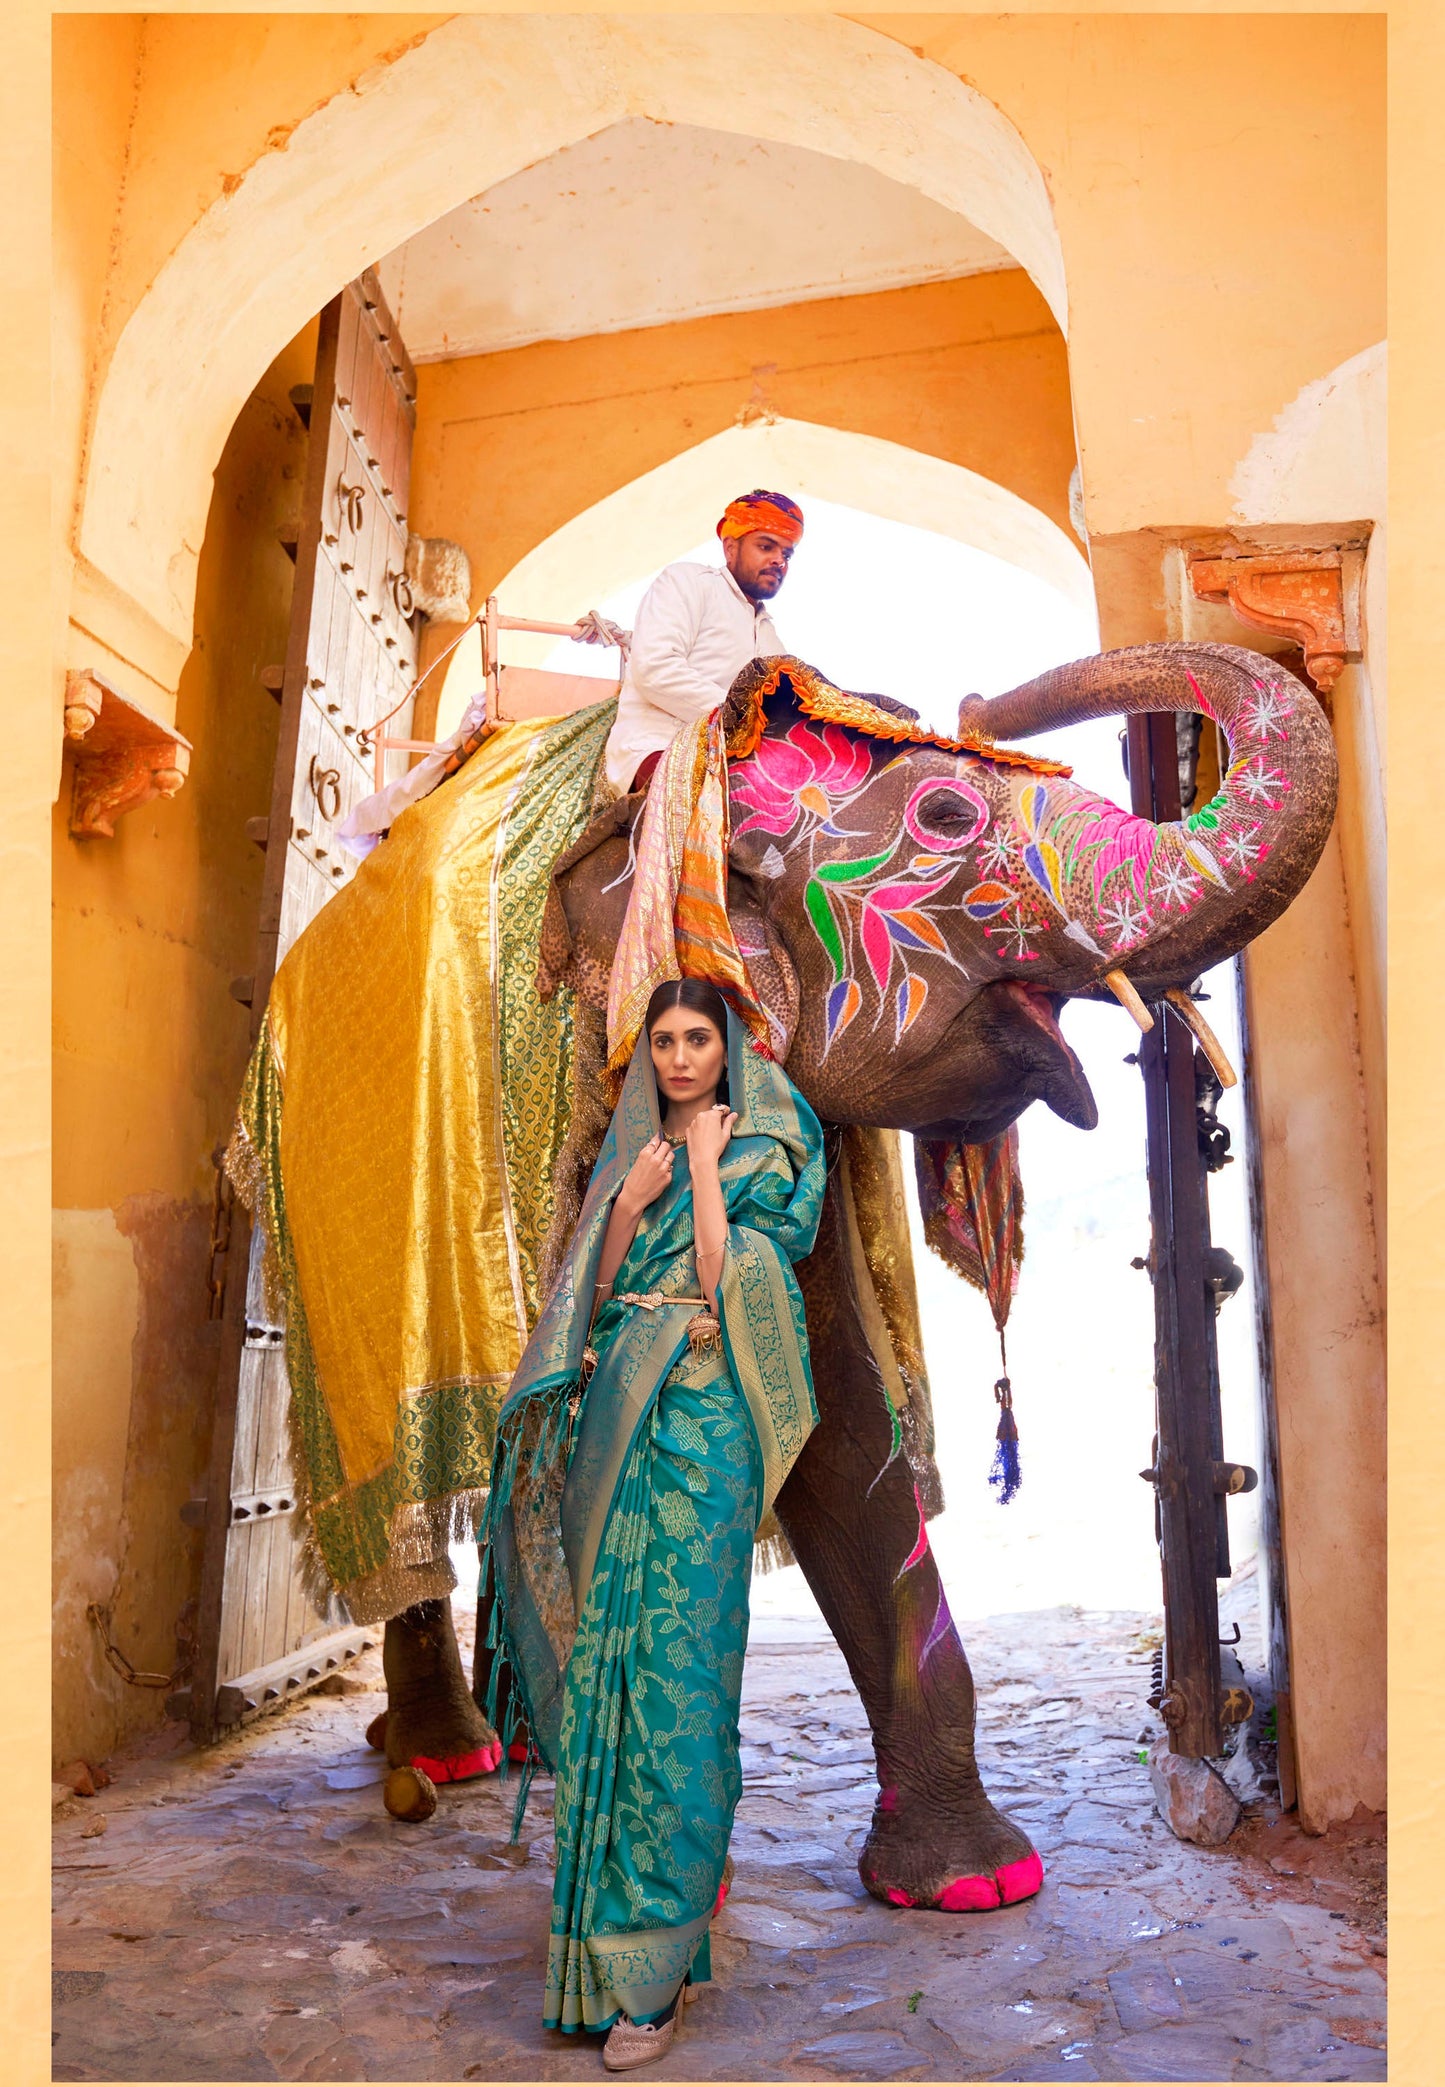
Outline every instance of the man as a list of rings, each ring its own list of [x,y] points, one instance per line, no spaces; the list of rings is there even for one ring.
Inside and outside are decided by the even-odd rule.
[[[754,658],[779,653],[784,649],[764,605],[778,593],[804,526],[800,507],[784,494],[758,489],[730,503],[717,527],[725,561],[724,569],[683,561],[662,570],[639,604],[616,720],[606,748],[607,779],[621,793],[644,780],[681,725],[700,719],[722,702],[736,674]]]

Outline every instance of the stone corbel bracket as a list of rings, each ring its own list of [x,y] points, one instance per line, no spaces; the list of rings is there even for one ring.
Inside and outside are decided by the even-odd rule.
[[[1305,669],[1322,695],[1328,697],[1347,661],[1360,659],[1359,598],[1364,553],[1356,547],[1190,559],[1188,568],[1193,592],[1202,600],[1227,606],[1242,623],[1299,644],[1304,654]]]
[[[174,797],[186,780],[192,748],[189,740],[152,717],[93,670],[71,670],[67,675],[64,712],[65,741],[73,750],[72,798],[69,831],[75,839],[113,838],[115,819],[154,799]]]

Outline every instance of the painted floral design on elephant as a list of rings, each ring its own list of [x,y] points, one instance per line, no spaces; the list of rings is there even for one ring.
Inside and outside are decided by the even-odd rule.
[[[803,836],[818,830],[837,838],[847,833],[835,824],[835,816],[868,781],[873,764],[869,745],[831,722],[819,727],[800,720],[782,737],[762,739],[752,755],[734,768],[730,780],[730,799],[746,808],[747,814],[734,828],[735,838],[758,829],[780,838],[792,835],[801,822]]]
[[[1237,744],[1217,796],[1175,824],[1157,826],[1062,778],[1021,777],[967,754],[918,782],[883,832],[870,833],[861,797],[906,756],[876,762],[878,747],[838,725],[798,721],[779,737],[767,737],[732,771],[731,796],[743,813],[733,833],[771,836],[760,872],[776,877],[797,848],[808,852],[805,913],[833,968],[826,1000],[825,1055],[873,1001],[873,1028],[891,1020],[895,1043],[913,1026],[929,1002],[929,966],[940,961],[969,976],[978,975],[957,953],[944,916],[960,913],[980,927],[995,962],[1010,970],[1040,962],[1051,936],[1060,935],[1103,967],[1140,948],[1162,924],[1183,921],[1211,890],[1221,895],[1255,878],[1273,843],[1265,824],[1291,788],[1290,775],[1269,759],[1269,743],[1284,738],[1295,707],[1288,693],[1259,682],[1235,729]],[[862,841],[866,853],[834,855],[830,844]],[[1213,715],[1196,686],[1200,712]]]

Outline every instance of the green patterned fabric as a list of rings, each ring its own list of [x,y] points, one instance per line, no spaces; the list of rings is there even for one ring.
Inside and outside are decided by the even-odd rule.
[[[524,1715],[543,1759],[555,1768],[557,1867],[544,2020],[549,2027],[604,2029],[622,2012],[644,2022],[667,2010],[685,1974],[708,1977],[707,1937],[738,1796],[737,1719],[747,1628],[751,1549],[758,1525],[816,1421],[802,1302],[790,1265],[812,1249],[826,1188],[821,1132],[809,1106],[729,1015],[729,1093],[739,1118],[718,1170],[729,1220],[719,1299],[723,1352],[693,1357],[686,1330],[698,1307],[683,1301],[651,1310],[609,1299],[591,1330],[598,1363],[583,1393],[579,1379],[598,1262],[615,1194],[661,1118],[648,1050],[636,1051],[584,1204],[575,1243],[520,1364],[500,1420],[485,1543],[498,1643],[512,1677],[513,1702],[491,1708],[507,1734]],[[676,1154],[672,1184],[645,1214],[613,1290],[697,1297],[691,1188],[686,1156]]]
[[[553,1212],[555,1173],[571,1117],[575,994],[564,986],[543,1001],[537,990],[540,933],[554,862],[579,834],[594,805],[607,737],[617,710],[611,701],[560,719],[539,738],[529,783],[511,805],[494,863],[496,959],[496,1020],[502,1140],[514,1219],[517,1250],[529,1322],[539,1307],[537,1265]]]

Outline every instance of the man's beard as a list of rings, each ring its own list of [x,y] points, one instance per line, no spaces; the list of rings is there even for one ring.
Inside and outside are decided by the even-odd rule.
[[[754,604],[773,599],[780,590],[786,575],[781,573],[775,577],[770,575],[760,575],[749,582],[740,582],[741,589]]]

